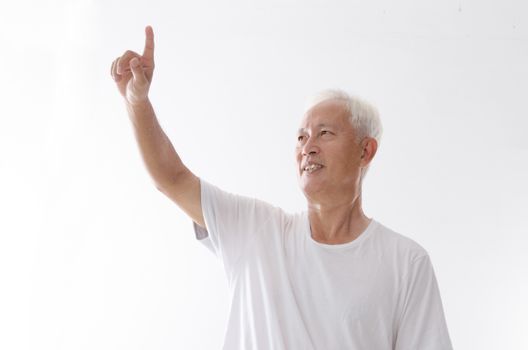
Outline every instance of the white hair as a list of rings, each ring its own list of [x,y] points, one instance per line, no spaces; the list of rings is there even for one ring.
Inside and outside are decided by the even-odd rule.
[[[350,123],[356,132],[356,143],[358,144],[366,137],[370,137],[375,139],[379,147],[383,130],[378,110],[368,102],[358,96],[350,95],[343,90],[335,89],[327,89],[318,93],[309,100],[304,112],[306,112],[319,103],[329,100],[336,100],[344,102],[346,111],[348,115]],[[362,171],[361,178],[363,179],[370,165],[370,164]]]

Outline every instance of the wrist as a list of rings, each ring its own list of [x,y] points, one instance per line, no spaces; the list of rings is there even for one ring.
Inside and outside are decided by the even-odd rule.
[[[125,100],[126,107],[129,112],[135,112],[133,113],[140,112],[145,111],[145,110],[150,108],[150,102],[148,98],[149,97],[146,98],[139,101],[131,102],[127,100]]]

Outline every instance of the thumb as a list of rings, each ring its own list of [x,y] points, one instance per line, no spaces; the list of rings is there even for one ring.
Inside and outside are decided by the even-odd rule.
[[[135,57],[130,60],[130,66],[133,76],[134,82],[138,83],[140,85],[144,85],[148,83],[148,82],[142,67],[141,66],[138,58],[136,57]]]

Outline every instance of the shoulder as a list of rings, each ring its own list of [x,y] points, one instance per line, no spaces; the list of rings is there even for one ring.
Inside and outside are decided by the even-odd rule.
[[[232,217],[236,220],[260,226],[271,222],[286,221],[290,219],[290,215],[279,207],[261,199],[246,195],[234,193],[223,189],[205,180],[200,179],[201,188],[202,192],[201,196],[202,200],[202,205],[206,208],[228,217]]]
[[[382,224],[377,221],[376,240],[379,248],[401,261],[402,260],[408,263],[412,263],[416,260],[428,256],[428,253],[424,247],[413,239]]]

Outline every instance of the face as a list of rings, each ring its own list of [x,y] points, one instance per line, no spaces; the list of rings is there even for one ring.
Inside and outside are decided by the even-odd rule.
[[[315,201],[322,198],[331,198],[338,196],[353,194],[359,190],[361,173],[361,166],[365,166],[363,147],[356,143],[356,133],[349,121],[342,101],[330,100],[318,104],[309,110],[304,117],[297,135],[296,158],[299,184],[307,199]]]

